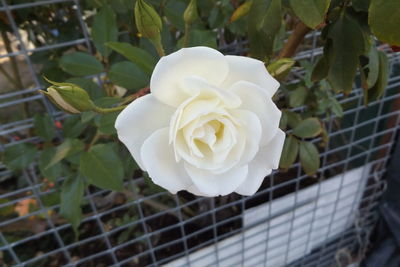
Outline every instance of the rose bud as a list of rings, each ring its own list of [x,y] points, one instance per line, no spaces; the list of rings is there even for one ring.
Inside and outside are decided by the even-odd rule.
[[[152,6],[148,4],[143,0],[137,0],[135,6],[134,15],[135,13],[135,20],[136,26],[141,36],[148,38],[154,41],[158,41],[161,37],[160,33],[162,29],[162,22],[160,17]]]
[[[47,79],[46,80],[53,85],[46,90],[48,91],[39,90],[39,92],[45,95],[58,107],[68,113],[75,114],[80,113],[85,111],[89,111],[93,109],[94,105],[90,98],[88,94],[85,90],[74,84],[68,83],[59,83],[51,81]]]
[[[183,16],[184,22],[188,24],[192,24],[196,19],[197,21],[198,16],[197,5],[197,0],[191,0],[189,4],[185,10]]]

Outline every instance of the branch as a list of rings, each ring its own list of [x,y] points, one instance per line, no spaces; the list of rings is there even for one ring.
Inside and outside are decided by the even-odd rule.
[[[93,107],[93,111],[94,111],[101,114],[105,114],[113,112],[121,111],[125,108],[126,108],[127,105],[120,105],[122,106],[118,106],[109,108],[103,108],[96,106]]]
[[[135,93],[124,98],[123,102],[119,103],[122,105],[127,104],[138,98],[147,94],[150,93],[150,87],[146,87],[141,89]]]
[[[303,40],[306,34],[310,32],[311,28],[307,27],[303,22],[299,21],[296,25],[291,35],[288,40],[285,44],[283,48],[280,52],[278,58],[289,58],[294,56],[297,48]]]

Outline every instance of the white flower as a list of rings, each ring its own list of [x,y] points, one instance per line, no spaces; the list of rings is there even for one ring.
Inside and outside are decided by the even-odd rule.
[[[153,72],[150,83],[151,93],[136,100],[120,113],[115,124],[119,138],[127,147],[142,170],[147,171],[153,182],[175,194],[178,190],[186,190],[197,195],[210,196],[225,195],[234,192],[244,195],[252,195],[258,190],[265,176],[278,167],[285,135],[278,127],[281,113],[271,99],[280,84],[266,71],[263,62],[251,58],[239,56],[225,56],[216,50],[205,47],[193,47],[182,49],[160,59]]]

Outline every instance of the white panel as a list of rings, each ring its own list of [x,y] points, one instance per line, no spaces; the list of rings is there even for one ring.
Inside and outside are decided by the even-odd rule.
[[[355,210],[357,209],[366,180],[362,175],[369,172],[369,166],[365,166],[331,178],[321,183],[283,197],[268,203],[245,211],[243,222],[244,227],[252,227],[244,232],[218,242],[218,252],[219,266],[223,267],[238,266],[243,261],[244,266],[262,266],[266,255],[268,267],[279,267],[298,259],[309,253],[312,249],[317,247],[334,236],[346,230],[354,221]],[[189,260],[191,266],[197,267],[210,266],[216,266],[217,256],[217,249],[215,244],[189,254],[189,259],[184,257],[164,265],[169,267],[185,266]]]

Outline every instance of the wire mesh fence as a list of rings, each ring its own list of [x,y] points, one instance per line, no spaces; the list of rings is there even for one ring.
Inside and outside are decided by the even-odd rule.
[[[362,89],[355,89],[349,96],[337,95],[338,99],[345,109],[343,118],[339,120],[332,115],[323,119],[328,131],[329,141],[320,154],[322,164],[317,177],[309,177],[303,173],[299,163],[294,164],[287,172],[274,172],[264,180],[262,187],[254,196],[244,197],[234,194],[223,197],[211,198],[196,197],[184,192],[174,195],[164,192],[142,195],[136,190],[137,186],[146,183],[146,179],[139,177],[127,180],[125,186],[129,193],[122,194],[98,189],[87,190],[84,199],[84,218],[81,225],[79,239],[75,239],[71,226],[61,217],[57,216],[59,205],[53,200],[58,188],[50,186],[40,177],[37,164],[30,164],[17,178],[4,165],[0,165],[0,183],[9,179],[18,179],[17,188],[0,188],[0,211],[14,209],[23,203],[29,203],[31,208],[22,215],[9,217],[0,222],[0,263],[7,265],[38,266],[57,266],[66,265],[89,266],[158,266],[166,264],[173,266],[318,266],[343,265],[361,259],[368,246],[368,238],[376,221],[375,209],[387,183],[383,179],[399,127],[400,109],[400,55],[389,51],[388,47],[380,46],[387,52],[390,59],[390,75],[388,87],[381,99],[364,107]],[[0,91],[0,113],[2,123],[0,127],[1,149],[23,142],[39,142],[39,137],[27,134],[32,127],[33,118],[20,116],[26,103],[39,112],[48,112],[56,122],[64,119],[66,115],[58,111],[42,96],[35,92],[39,89],[44,89],[40,79],[40,73],[31,59],[42,52],[79,45],[91,46],[79,0],[58,0],[8,3],[1,0],[0,16],[8,22],[13,31],[12,50],[3,50],[0,56],[0,63],[14,62],[20,66],[20,74],[25,80],[16,91]],[[44,42],[42,46],[32,46],[27,40],[24,31],[17,26],[13,12],[17,9],[39,9],[49,5],[60,6],[60,12],[66,7],[74,13],[75,21],[64,21],[74,32],[69,40],[56,40]],[[317,45],[318,32],[307,36],[307,45],[298,55],[298,59],[312,60],[323,51]],[[226,52],[234,54],[243,49],[238,44],[223,48]],[[49,25],[55,36],[57,29]]]

